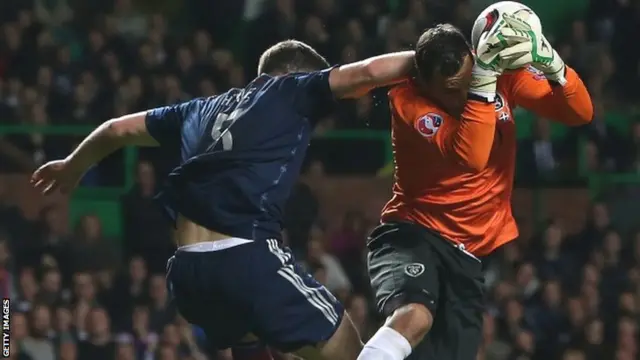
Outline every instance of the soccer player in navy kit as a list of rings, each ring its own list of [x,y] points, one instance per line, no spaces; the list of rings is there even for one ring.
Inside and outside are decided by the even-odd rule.
[[[160,203],[175,224],[175,240],[179,248],[167,264],[167,284],[181,314],[190,322],[203,328],[213,350],[229,348],[248,337],[257,338],[279,351],[294,353],[306,359],[355,360],[362,345],[357,333],[341,305],[327,290],[296,265],[290,252],[280,244],[280,237],[283,206],[297,178],[309,142],[314,121],[325,116],[332,110],[336,99],[355,98],[374,88],[403,80],[414,66],[413,51],[389,54],[330,69],[326,60],[305,43],[289,40],[275,45],[262,55],[258,70],[259,76],[243,89],[232,89],[221,95],[150,110],[107,121],[90,134],[67,159],[49,162],[35,172],[31,180],[34,186],[46,194],[58,189],[67,192],[73,189],[87,169],[122,146],[160,146],[167,156],[178,155],[181,161],[170,173],[158,197]]]

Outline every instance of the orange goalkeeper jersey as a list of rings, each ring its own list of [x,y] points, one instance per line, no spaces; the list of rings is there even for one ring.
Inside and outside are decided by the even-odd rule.
[[[512,110],[519,105],[543,117],[570,125],[582,125],[591,121],[593,113],[591,100],[586,88],[574,70],[567,68],[567,83],[564,87],[551,85],[539,72],[530,67],[502,75],[499,79],[495,104],[469,100],[460,119],[453,118],[420,94],[411,82],[401,83],[390,90],[389,95],[392,111],[392,138],[395,162],[395,175],[392,198],[382,210],[382,221],[410,221],[439,232],[443,237],[457,244],[463,244],[466,250],[477,256],[484,256],[519,236],[511,208],[516,152],[516,130]]]

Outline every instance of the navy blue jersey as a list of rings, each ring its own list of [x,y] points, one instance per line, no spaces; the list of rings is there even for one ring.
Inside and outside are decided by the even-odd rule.
[[[160,144],[164,152],[179,152],[180,164],[171,171],[158,197],[167,213],[174,221],[178,213],[208,229],[232,236],[255,240],[280,237],[283,208],[290,191],[297,179],[309,143],[314,120],[326,116],[334,106],[334,100],[328,81],[330,69],[317,72],[292,74],[276,77],[261,75],[244,89],[232,89],[219,96],[197,99],[184,103],[152,110],[147,113],[146,122],[148,131]]]

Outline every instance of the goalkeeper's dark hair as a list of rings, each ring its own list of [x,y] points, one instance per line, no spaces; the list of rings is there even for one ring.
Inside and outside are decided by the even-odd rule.
[[[304,72],[321,70],[330,66],[326,59],[310,46],[298,40],[287,40],[278,43],[266,50],[260,57],[258,68],[258,74],[280,74],[298,72]]]
[[[463,66],[465,58],[473,55],[471,46],[462,32],[457,28],[450,24],[440,24],[426,30],[419,38],[415,48],[415,55],[416,69],[421,80],[427,82],[432,79],[434,75],[438,74],[444,77],[450,77],[458,73]]]

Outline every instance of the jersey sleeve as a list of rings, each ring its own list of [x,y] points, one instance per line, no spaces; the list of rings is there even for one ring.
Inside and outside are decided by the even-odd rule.
[[[200,99],[197,99],[178,104],[152,109],[147,112],[145,121],[147,130],[152,137],[162,146],[173,144],[179,144],[182,134],[182,130],[184,122],[198,114],[200,107]]]
[[[329,76],[334,67],[323,70],[314,72],[293,74],[288,76],[285,80],[284,85],[292,94],[294,103],[299,113],[309,118],[315,119],[324,117],[330,114],[335,108],[337,102],[331,90],[329,82]]]
[[[456,119],[448,115],[443,111],[434,106],[426,105],[425,101],[413,92],[405,87],[396,87],[390,91],[389,95],[394,114],[408,124],[423,137],[425,141],[433,143],[439,150],[443,156],[450,158],[456,163],[466,168],[479,171],[485,168],[493,145],[496,123],[495,104],[472,100],[467,101],[465,108],[460,118]],[[439,132],[445,121],[449,122],[450,130]]]
[[[553,85],[539,72],[531,67],[519,70],[510,77],[510,97],[514,100],[515,104],[533,112],[542,117],[572,126],[577,126],[589,123],[593,116],[593,105],[588,90],[576,72],[567,66],[566,75],[567,82],[565,86]]]

